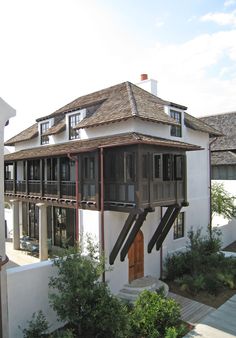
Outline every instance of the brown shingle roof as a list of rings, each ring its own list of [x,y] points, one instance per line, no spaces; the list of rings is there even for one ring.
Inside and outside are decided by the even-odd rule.
[[[200,119],[198,119],[189,114],[185,112],[185,114],[184,121],[186,126],[191,129],[208,133],[212,136],[222,136],[222,133],[216,128],[214,128],[206,123]]]
[[[168,116],[164,111],[164,105],[170,103],[161,99],[150,93],[129,82],[125,82],[81,97],[80,97],[58,110],[52,114],[36,120],[39,121],[77,110],[87,107],[96,106],[94,112],[80,122],[77,126],[77,128],[86,128],[109,123],[116,122],[134,117],[161,123],[172,125],[176,125],[178,123]]]
[[[200,119],[213,127],[221,131],[221,133],[226,136],[223,136],[218,138],[212,143],[211,150],[213,151],[217,151],[236,150],[236,112],[233,112],[229,113],[225,113],[217,115],[207,116]]]
[[[202,149],[201,147],[194,145],[182,142],[160,138],[155,137],[147,135],[136,133],[128,133],[117,135],[87,140],[80,140],[72,141],[65,143],[56,144],[56,145],[43,146],[35,148],[22,150],[17,152],[5,155],[5,160],[8,161],[47,157],[54,156],[60,156],[65,155],[69,153],[74,154],[95,149],[102,147],[117,146],[136,144],[150,144],[162,147],[174,148],[178,149],[189,150],[198,150]]]
[[[60,133],[66,129],[66,123],[64,118],[63,120],[62,120],[56,124],[54,125],[46,131],[43,135],[45,136],[54,135]]]
[[[211,163],[213,166],[220,165],[236,165],[236,153],[231,151],[221,151],[219,152],[212,152],[211,155]]]
[[[3,144],[6,146],[12,146],[16,143],[24,141],[29,140],[37,136],[38,136],[38,125],[36,122],[35,124],[24,130],[15,136],[8,140]]]

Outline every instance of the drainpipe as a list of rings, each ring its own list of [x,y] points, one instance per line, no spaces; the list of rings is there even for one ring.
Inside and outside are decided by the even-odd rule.
[[[160,249],[160,279],[162,279],[163,273],[163,242]],[[160,207],[160,216],[162,220],[163,212],[163,207]]]
[[[211,205],[209,205],[210,211],[209,209],[210,217],[210,221],[209,225],[210,237],[212,237],[212,199],[211,194],[212,186],[211,182],[212,178],[212,174],[211,157],[211,146],[217,139],[217,137],[215,137],[211,142],[210,140],[208,150],[209,154],[209,171],[210,175],[209,179],[210,183],[209,181],[210,198],[209,204]]]
[[[105,246],[104,227],[104,161],[104,150],[102,146],[100,149],[100,191],[101,189],[100,198],[101,217],[101,248],[103,255],[105,252]],[[105,272],[104,270],[102,277],[103,282],[105,282]]]
[[[75,235],[77,244],[78,246],[79,240],[79,168],[78,157],[76,157],[70,156],[72,155],[68,153],[67,155],[70,160],[75,161],[76,170],[75,174],[76,178],[76,229],[76,233]]]

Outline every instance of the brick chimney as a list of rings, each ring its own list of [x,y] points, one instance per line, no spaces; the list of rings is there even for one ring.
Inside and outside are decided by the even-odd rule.
[[[140,75],[141,82],[137,83],[137,86],[141,87],[143,89],[151,93],[156,96],[157,96],[157,80],[152,79],[148,79],[148,74],[144,73]]]

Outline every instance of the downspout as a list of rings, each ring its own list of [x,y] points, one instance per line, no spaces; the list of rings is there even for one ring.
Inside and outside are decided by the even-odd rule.
[[[76,183],[76,229],[75,234],[77,245],[79,244],[79,168],[78,157],[71,156],[71,155],[69,152],[67,155],[70,160],[75,161],[76,171],[75,169]]]
[[[101,218],[101,248],[102,254],[105,254],[105,246],[104,227],[104,150],[102,146],[100,149],[100,191],[101,189],[100,196],[100,200]],[[102,277],[102,281],[105,282],[105,268]]]
[[[163,273],[163,242],[160,249],[160,279],[162,279]],[[160,214],[162,220],[163,214],[163,208],[161,205],[160,210]]]
[[[210,233],[210,237],[212,237],[212,198],[211,194],[212,186],[211,182],[212,178],[212,174],[211,157],[211,146],[217,139],[217,137],[215,137],[211,142],[210,140],[208,150],[209,154],[209,171],[210,175],[209,180],[210,181],[209,184],[210,198],[209,205],[210,211],[209,209],[210,218],[209,229]]]

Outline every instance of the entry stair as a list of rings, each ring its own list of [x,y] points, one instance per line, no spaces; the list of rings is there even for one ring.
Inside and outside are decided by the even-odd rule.
[[[127,302],[134,303],[142,291],[147,290],[155,292],[161,291],[163,290],[165,296],[167,296],[169,289],[167,284],[162,281],[161,281],[156,277],[150,276],[146,276],[135,280],[128,284],[125,284],[124,286],[119,292],[117,296],[122,300],[126,301]]]

